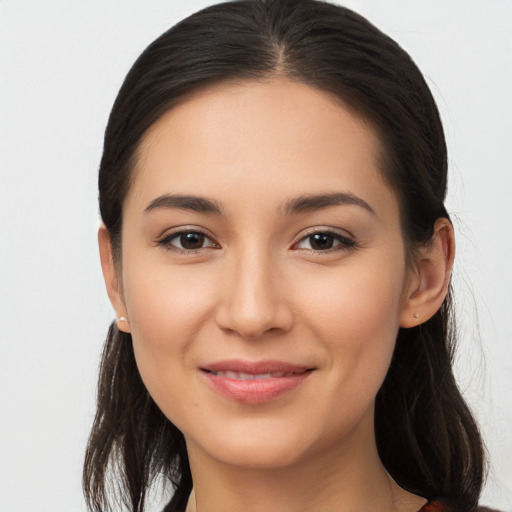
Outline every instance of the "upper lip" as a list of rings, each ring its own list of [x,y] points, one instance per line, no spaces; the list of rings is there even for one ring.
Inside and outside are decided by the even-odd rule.
[[[234,359],[219,361],[202,366],[201,369],[211,372],[232,372],[252,374],[289,373],[301,373],[315,368],[310,366],[275,360],[266,360],[254,362]]]

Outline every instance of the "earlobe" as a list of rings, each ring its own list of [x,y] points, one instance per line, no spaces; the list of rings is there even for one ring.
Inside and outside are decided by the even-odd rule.
[[[113,255],[112,246],[109,233],[105,226],[101,225],[98,232],[98,240],[101,264],[104,279],[108,295],[112,305],[116,313],[116,323],[119,330],[128,333],[130,332],[130,325],[127,319],[127,313],[121,286]]]
[[[411,283],[405,300],[400,319],[400,326],[405,328],[417,326],[431,318],[440,308],[447,294],[449,285],[454,256],[455,246],[453,227],[449,220],[445,218],[439,218],[434,225],[434,232],[431,242],[419,250],[420,254],[416,262],[414,279],[411,279]]]

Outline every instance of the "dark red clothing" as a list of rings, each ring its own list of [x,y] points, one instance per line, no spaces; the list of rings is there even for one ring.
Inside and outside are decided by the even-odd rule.
[[[419,512],[450,512],[448,507],[444,504],[440,502],[436,501],[430,502],[432,501],[429,501],[421,508]]]
[[[438,501],[429,501],[417,512],[450,512],[450,508],[446,505]],[[478,507],[477,512],[499,512],[497,511],[484,507]]]

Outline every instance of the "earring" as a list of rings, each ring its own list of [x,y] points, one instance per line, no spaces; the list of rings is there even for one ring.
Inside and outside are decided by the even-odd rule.
[[[126,317],[122,316],[120,317],[119,317],[118,321],[121,322],[126,322],[128,321]]]
[[[417,317],[418,319],[420,315],[419,314],[419,313],[415,313],[414,312],[413,317],[417,319]]]

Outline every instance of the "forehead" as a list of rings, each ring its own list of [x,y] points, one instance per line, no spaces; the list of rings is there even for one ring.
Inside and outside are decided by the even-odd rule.
[[[220,200],[230,200],[243,196],[244,200],[274,202],[282,201],[284,195],[294,196],[307,193],[325,193],[334,187],[358,195],[374,196],[375,201],[384,189],[389,197],[390,191],[379,168],[381,146],[375,131],[369,124],[326,93],[300,83],[274,79],[270,81],[218,85],[195,94],[173,108],[161,117],[148,131],[140,144],[132,189],[128,199],[138,197],[141,203],[164,193],[193,193],[199,195],[218,195]]]

